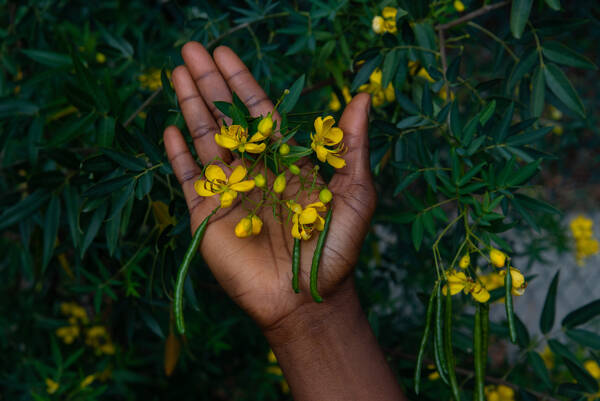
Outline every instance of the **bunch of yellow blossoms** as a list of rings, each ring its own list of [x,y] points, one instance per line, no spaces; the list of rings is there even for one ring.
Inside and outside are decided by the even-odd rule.
[[[447,283],[442,289],[444,296],[449,289],[451,295],[454,295],[462,291],[466,294],[470,294],[476,302],[484,303],[488,301],[490,297],[489,291],[502,287],[507,270],[502,270],[485,275],[477,275],[476,280],[467,276],[464,272],[451,269],[446,272]],[[519,296],[523,294],[527,285],[523,274],[517,269],[509,266],[512,282],[511,294]],[[489,260],[492,265],[498,268],[504,268],[506,261],[506,255],[502,252],[496,249],[492,248],[489,253]],[[467,253],[461,257],[458,263],[459,267],[464,270],[468,268],[471,264],[470,255]]]
[[[340,100],[337,95],[333,92],[331,94],[331,99],[329,103],[329,107],[332,111],[336,111],[340,110],[342,106]],[[344,98],[345,103],[348,104],[352,99],[349,88],[345,85],[342,89],[342,94]]]
[[[140,85],[143,89],[147,89],[151,91],[155,91],[162,87],[161,74],[161,70],[156,68],[151,68],[138,76],[138,78]],[[170,70],[166,72],[168,78],[170,79],[170,74],[171,76]]]
[[[270,113],[258,121],[235,121],[229,126],[223,124],[219,132],[214,135],[215,142],[222,147],[236,152],[240,155],[242,163],[234,166],[228,177],[223,168],[215,164],[208,165],[204,171],[204,178],[196,181],[194,187],[198,195],[205,197],[219,196],[221,208],[231,207],[241,193],[242,206],[249,212],[235,225],[234,232],[237,237],[244,238],[259,235],[262,229],[263,222],[259,216],[260,209],[270,206],[282,206],[291,221],[291,233],[294,238],[306,240],[310,239],[314,231],[322,231],[324,227],[324,218],[319,214],[327,211],[326,203],[332,199],[332,194],[326,187],[316,184],[317,178],[318,166],[304,172],[294,163],[302,157],[314,152],[317,159],[337,169],[342,168],[346,165],[343,156],[347,149],[343,142],[344,132],[338,127],[334,127],[335,121],[333,116],[319,117],[314,120],[314,132],[310,133],[311,147],[291,146],[287,143],[291,137],[282,131],[275,134],[276,123]],[[290,176],[296,176],[300,184],[299,193],[293,198],[284,200],[279,198],[287,186],[287,181]],[[298,201],[301,192],[319,192],[319,201],[302,206]],[[256,187],[262,193],[259,200],[248,196]],[[270,186],[266,178],[269,174],[269,168],[275,176]],[[295,154],[289,154],[294,147]]]
[[[512,388],[505,385],[499,384],[501,385],[491,385],[485,386],[485,395],[487,401],[515,401],[515,393]]]
[[[593,223],[591,219],[583,216],[579,216],[570,222],[570,226],[575,242],[575,254],[576,260],[579,265],[583,265],[585,259],[599,252],[599,244],[597,239],[593,235]]]
[[[377,34],[382,34],[386,33],[395,34],[397,31],[396,19],[397,13],[397,9],[392,7],[385,7],[382,12],[382,16],[378,15],[373,18],[372,23],[372,27],[373,31]]]
[[[85,331],[85,343],[94,349],[97,355],[105,354],[110,355],[115,354],[115,347],[111,340],[109,335],[104,326],[95,326],[87,327],[89,320],[86,310],[81,306],[73,302],[60,304],[60,310],[63,315],[68,316],[69,326],[64,326],[56,329],[55,334],[62,339],[65,344],[72,344],[80,335],[82,331]]]
[[[378,107],[387,102],[391,102],[395,100],[395,94],[393,85],[390,82],[385,89],[382,86],[382,71],[380,68],[376,68],[372,73],[369,78],[369,82],[362,85],[358,88],[359,92],[364,92],[372,94],[372,103],[374,107]]]

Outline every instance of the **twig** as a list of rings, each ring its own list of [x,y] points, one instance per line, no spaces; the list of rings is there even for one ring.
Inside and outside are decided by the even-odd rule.
[[[434,28],[437,30],[445,30],[461,24],[467,21],[469,21],[478,17],[493,10],[504,6],[510,3],[507,1],[502,1],[497,3],[489,5],[484,6],[474,11],[454,20],[449,22],[445,24],[438,25]]]
[[[136,116],[146,108],[162,90],[162,87],[156,90],[148,97],[145,102],[141,104],[135,112],[131,114],[129,118],[125,121],[124,126],[125,127],[127,127],[134,120]]]
[[[521,389],[537,397],[538,399],[550,401],[562,401],[545,393],[538,392],[522,386],[520,386],[502,379],[496,378],[497,377],[486,376],[485,379],[486,381],[491,383],[503,385],[511,388],[515,390]],[[414,361],[417,359],[415,355],[409,354],[404,353],[398,350],[393,350],[390,354],[397,357]],[[459,367],[455,367],[456,372],[462,375],[473,376],[474,372],[468,369],[461,368]],[[432,365],[433,361],[425,359],[424,358],[423,363]]]
[[[518,63],[519,59],[506,43],[506,42],[500,39],[500,38],[490,31],[475,23],[471,21],[466,24],[467,25],[477,29],[486,34],[496,41],[497,42],[502,45],[509,55]]]

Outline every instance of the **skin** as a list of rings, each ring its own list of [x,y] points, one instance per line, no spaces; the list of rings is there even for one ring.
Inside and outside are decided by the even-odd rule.
[[[229,208],[221,210],[211,219],[200,248],[201,253],[217,280],[231,298],[255,320],[265,335],[276,355],[296,400],[398,400],[403,398],[398,385],[372,333],[355,291],[352,274],[375,207],[376,197],[369,167],[367,130],[370,99],[369,94],[358,94],[347,106],[338,125],[344,132],[344,142],[349,148],[344,157],[348,165],[337,171],[327,187],[333,192],[333,215],[319,270],[319,292],[325,298],[322,304],[313,303],[309,290],[310,265],[318,234],[301,244],[300,294],[294,294],[291,285],[291,259],[293,244],[290,225],[281,223],[273,217],[270,206],[259,214],[265,225],[259,235],[241,239],[234,235],[234,227],[247,213],[238,200]],[[200,161],[204,165],[222,160],[231,167],[243,162],[215,143],[214,136],[224,117],[214,105],[214,100],[231,102],[233,90],[246,105],[253,116],[264,116],[273,109],[273,104],[237,55],[227,47],[218,47],[212,55],[198,42],[189,42],[181,49],[185,64],[173,70],[172,78],[182,111]],[[198,196],[194,190],[194,182],[200,178],[201,169],[192,156],[180,131],[173,125],[164,131],[164,142],[170,162],[183,190],[190,213],[193,231],[219,203],[218,196],[206,198]],[[281,199],[293,199],[298,191],[299,185],[296,177],[288,174],[288,184]],[[300,198],[299,203],[305,205],[317,199],[317,192],[308,197]],[[313,168],[310,162],[298,163],[303,173]],[[223,166],[227,175],[231,168]],[[257,190],[250,197],[258,196]]]

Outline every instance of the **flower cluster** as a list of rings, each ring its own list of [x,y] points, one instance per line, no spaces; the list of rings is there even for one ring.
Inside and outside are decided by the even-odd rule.
[[[329,103],[329,107],[332,111],[336,111],[340,110],[342,106],[340,100],[336,94],[336,93],[332,92],[331,95],[331,99]],[[342,94],[344,98],[345,103],[348,104],[352,99],[349,88],[345,85],[342,89]]]
[[[372,23],[372,27],[373,31],[377,34],[382,34],[386,33],[395,34],[397,31],[396,19],[397,13],[397,9],[392,7],[385,7],[382,11],[382,15],[378,15],[373,18]]]
[[[283,375],[281,368],[279,367],[277,359],[272,350],[270,350],[267,357],[269,364],[266,370],[266,372],[277,377],[279,380],[281,390],[284,394],[288,394],[290,390],[288,384]]]
[[[395,94],[393,85],[390,82],[385,89],[382,86],[382,71],[380,68],[376,68],[371,74],[369,78],[369,82],[362,85],[358,88],[359,92],[364,92],[372,94],[372,102],[373,106],[378,107],[382,105],[386,102],[391,102],[395,100]]]
[[[515,401],[515,393],[512,388],[505,385],[500,384],[498,385],[489,385],[485,386],[485,392],[486,400],[491,401]]]
[[[138,76],[138,81],[140,82],[140,86],[144,89],[147,89],[151,91],[155,91],[162,87],[161,74],[161,70],[156,68],[151,68],[144,73],[143,73]],[[170,70],[166,72],[168,78],[170,79],[170,74],[171,76]]]
[[[58,337],[62,339],[65,344],[71,344],[80,337],[81,333],[85,332],[85,343],[94,349],[97,355],[105,354],[110,355],[115,354],[115,348],[105,327],[97,325],[88,327],[89,321],[88,315],[85,309],[81,306],[73,302],[63,303],[60,306],[61,313],[68,317],[69,326],[60,327],[54,332]]]
[[[314,132],[310,133],[311,148],[289,145],[282,137],[285,133],[279,129],[278,135],[273,135],[277,124],[270,113],[266,116],[252,121],[235,121],[229,126],[223,124],[219,132],[214,135],[215,142],[220,146],[241,155],[241,164],[234,166],[226,166],[232,169],[228,176],[223,167],[211,163],[204,169],[204,178],[198,180],[193,184],[197,194],[204,197],[219,196],[221,208],[231,207],[241,193],[242,206],[249,212],[235,225],[234,232],[237,237],[244,238],[258,235],[262,232],[263,222],[259,215],[262,208],[270,206],[280,206],[287,214],[291,222],[291,234],[293,238],[306,240],[310,239],[313,233],[324,230],[324,220],[321,214],[327,211],[327,204],[332,198],[332,194],[326,187],[316,184],[318,166],[304,172],[294,163],[300,158],[314,153],[317,159],[337,169],[343,168],[346,164],[343,156],[347,150],[343,142],[344,132],[336,126],[333,116],[317,117],[314,121]],[[287,199],[279,198],[285,192],[289,175],[298,177],[300,188],[298,193]],[[304,191],[309,194],[319,192],[320,201],[302,205],[298,202],[299,194]],[[259,200],[249,194],[256,188],[262,193]],[[266,177],[273,177],[270,185]]]
[[[579,265],[583,265],[586,258],[599,252],[599,242],[593,235],[593,223],[591,219],[583,216],[579,216],[570,222],[570,226],[575,242],[575,254],[576,260]]]
[[[447,283],[442,290],[443,294],[446,295],[449,289],[451,295],[454,295],[462,291],[466,294],[470,294],[478,302],[484,303],[488,301],[490,297],[488,290],[479,283],[468,277],[462,271],[451,270],[446,273]]]

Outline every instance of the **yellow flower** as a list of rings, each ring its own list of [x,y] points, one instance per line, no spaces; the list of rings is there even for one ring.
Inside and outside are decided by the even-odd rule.
[[[253,235],[257,235],[261,232],[263,224],[262,220],[257,216],[255,215],[253,215],[251,219],[252,223],[252,233]]]
[[[235,235],[239,238],[244,238],[248,237],[252,235],[252,222],[250,217],[243,217],[238,223],[235,227],[234,232],[235,230]]]
[[[277,359],[272,349],[270,349],[267,357],[269,362],[273,364],[277,363]]]
[[[495,266],[499,268],[503,267],[505,263],[506,259],[506,255],[502,252],[494,248],[493,247],[490,251],[489,255],[491,263]]]
[[[571,221],[570,226],[575,242],[575,254],[578,265],[583,265],[584,261],[586,258],[599,252],[599,244],[597,239],[593,235],[593,224],[592,220],[583,216],[578,216],[577,218]]]
[[[459,262],[459,267],[462,269],[466,269],[470,264],[470,255],[468,254],[466,254],[462,256]]]
[[[584,362],[584,368],[589,372],[591,376],[598,380],[600,380],[600,367],[596,361],[594,360],[589,360]]]
[[[283,173],[277,176],[273,184],[273,191],[278,194],[283,192],[285,190],[286,186],[286,181],[285,174]]]
[[[257,129],[260,134],[265,138],[271,135],[273,128],[274,122],[272,118],[271,113],[269,113],[266,117],[262,118],[258,125]]]
[[[464,289],[468,282],[466,275],[462,272],[453,270],[449,270],[446,275],[447,279],[447,283],[442,289],[443,294],[446,295],[449,286],[450,294],[455,295]]]
[[[593,234],[592,230],[593,224],[592,220],[581,215],[571,221],[570,226],[574,239],[586,238],[591,237]]]
[[[385,33],[385,29],[384,25],[385,21],[384,21],[383,17],[382,17],[378,15],[373,18],[372,23],[372,27],[373,31],[377,34],[381,34]]]
[[[508,386],[502,385],[489,385],[485,386],[485,390],[486,401],[514,401],[514,390]]]
[[[331,115],[324,118],[319,117],[314,121],[314,125],[316,133],[311,135],[311,147],[316,153],[318,159],[322,162],[326,162],[335,168],[343,168],[346,164],[345,160],[340,156],[344,154],[346,149],[343,143],[341,142],[343,138],[343,131],[338,127],[333,127],[335,120]]]
[[[115,353],[115,347],[111,341],[110,337],[105,327],[97,325],[89,328],[86,333],[86,338],[85,342],[87,346],[93,347],[98,355],[102,354],[106,354],[111,355]]]
[[[214,135],[215,141],[219,146],[232,150],[237,150],[241,153],[247,152],[252,153],[260,153],[264,151],[266,147],[266,143],[256,143],[263,141],[267,137],[260,132],[255,133],[249,140],[248,137],[248,133],[247,129],[239,125],[232,125],[227,128],[224,124],[221,128],[221,132]]]
[[[363,84],[358,88],[359,92],[366,92],[372,94],[372,103],[374,107],[378,107],[385,103],[386,101],[390,102],[395,100],[395,94],[393,85],[390,82],[384,90],[381,85],[382,75],[382,71],[380,68],[376,68],[371,74],[369,78],[369,83]]]
[[[527,284],[523,275],[519,270],[513,267],[510,267],[511,278],[512,282],[512,286],[511,293],[514,295],[519,296],[523,294],[527,286]],[[504,278],[506,274],[506,271],[504,270],[499,273]]]
[[[99,52],[97,52],[95,57],[97,62],[101,64],[105,63],[106,61],[106,57],[103,53]]]
[[[549,107],[551,118],[554,120],[561,120],[563,116],[563,114],[560,110],[555,107],[551,105]]]
[[[384,7],[382,14],[383,18],[395,20],[396,18],[397,13],[397,9],[393,7]]]
[[[46,386],[46,390],[48,394],[53,394],[57,391],[59,387],[59,383],[49,378],[46,378],[45,381]]]
[[[83,388],[84,388],[92,384],[96,377],[96,376],[97,375],[93,374],[85,377],[83,381],[80,383],[80,387]]]
[[[253,189],[255,185],[255,180],[244,180],[248,171],[242,165],[238,165],[233,171],[228,179],[223,171],[218,165],[209,165],[205,171],[206,180],[197,180],[194,185],[196,192],[201,196],[208,197],[219,194],[220,198],[221,208],[225,208],[230,206],[236,198],[238,192],[247,192]]]
[[[284,156],[289,154],[291,149],[290,148],[290,147],[286,142],[279,147],[279,153]]]
[[[331,98],[329,103],[328,108],[333,111],[337,111],[341,109],[341,103],[337,95],[333,92],[331,94]]]
[[[160,233],[166,228],[171,225],[175,225],[176,223],[175,218],[169,214],[169,206],[161,201],[154,201],[151,203],[152,207],[152,212]]]
[[[312,233],[314,230],[321,231],[324,229],[324,219],[317,213],[327,211],[326,206],[321,202],[315,202],[308,205],[304,208],[299,204],[293,201],[289,201],[288,204],[289,209],[294,213],[292,219],[292,236],[297,239],[302,239],[307,240],[311,238]]]
[[[455,0],[453,4],[455,9],[460,13],[464,12],[465,8],[464,4],[459,0]]]
[[[486,275],[482,275],[478,277],[481,282],[488,291],[491,291],[501,287],[504,285],[504,281],[503,276],[496,272],[492,272]]]
[[[155,91],[162,87],[161,75],[161,71],[156,68],[151,68],[144,73],[140,74],[138,79],[142,88],[152,90],[150,91]],[[170,78],[171,73],[167,70],[167,77]]]
[[[333,195],[329,189],[328,188],[324,188],[320,191],[319,196],[319,200],[325,204],[326,203],[330,202],[332,199]]]
[[[541,357],[545,365],[549,370],[553,369],[555,365],[554,362],[554,355],[548,346],[546,346],[544,350],[541,354]]]
[[[342,89],[342,94],[344,98],[346,104],[350,103],[352,99],[352,97],[350,93],[349,87],[345,86]]]
[[[256,186],[260,188],[264,187],[266,185],[266,181],[265,177],[261,174],[260,173],[254,177],[254,181]]]
[[[418,71],[417,76],[422,78],[426,80],[431,83],[435,82],[435,81],[430,75],[427,70],[423,67]]]
[[[397,28],[395,18],[394,20],[390,20],[386,19],[384,22],[384,25],[385,31],[391,34],[393,34],[397,32]]]
[[[552,129],[552,132],[559,136],[563,134],[564,133],[564,129],[562,125],[558,124],[556,125],[554,125]]]
[[[419,63],[414,61],[408,61],[408,69],[411,76],[414,76],[417,72],[418,66],[419,68]]]
[[[475,283],[470,287],[470,292],[472,296],[477,302],[484,303],[488,301],[490,297],[490,295],[486,288],[484,287],[479,283]]]
[[[56,330],[55,333],[58,337],[62,339],[64,343],[69,344],[73,343],[75,339],[79,336],[80,332],[80,330],[78,326],[64,326],[66,327],[61,327]]]

